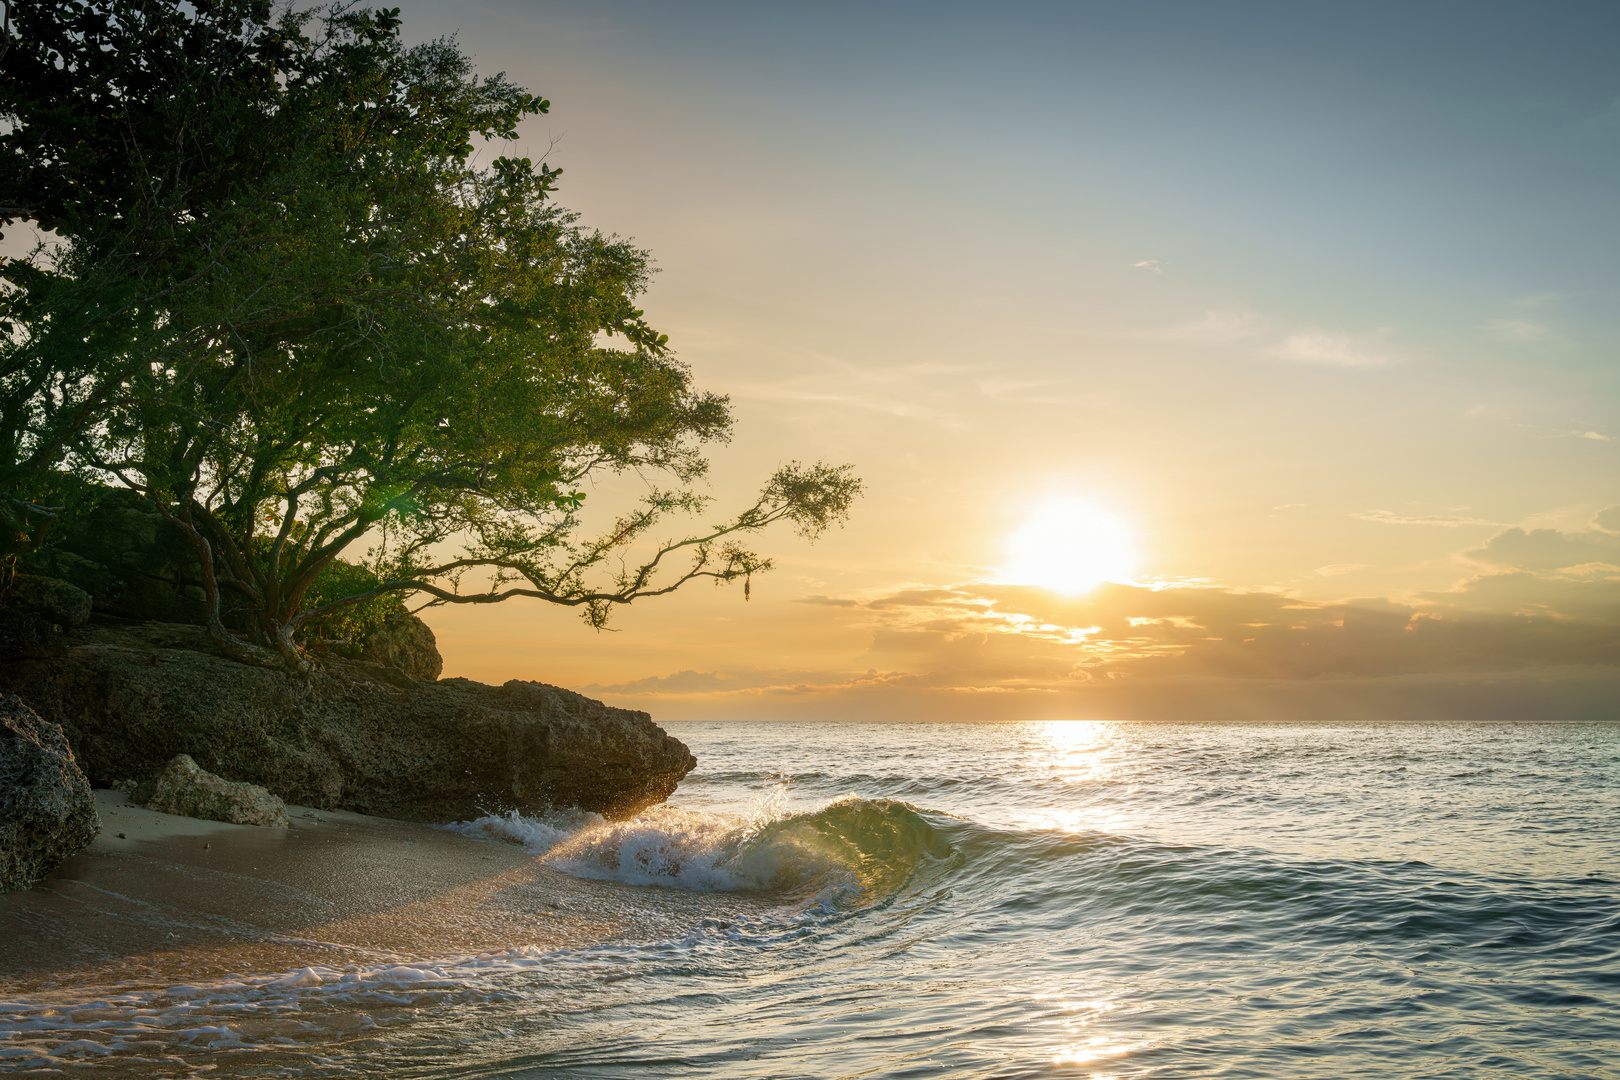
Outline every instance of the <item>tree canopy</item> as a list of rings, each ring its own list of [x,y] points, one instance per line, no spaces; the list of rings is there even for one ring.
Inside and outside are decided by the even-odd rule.
[[[744,544],[747,535],[784,519],[811,537],[844,518],[861,485],[847,466],[787,464],[740,513],[689,535],[655,540],[671,515],[705,514],[703,446],[727,438],[732,422],[727,399],[701,390],[635,304],[652,272],[647,251],[587,228],[552,200],[559,170],[507,155],[479,165],[478,143],[512,139],[522,118],[547,111],[549,103],[499,76],[480,78],[453,40],[403,45],[397,10],[345,7],[276,12],[256,1],[76,0],[19,9],[0,77],[0,221],[53,227],[62,244],[4,264],[0,345],[0,482],[11,543],[39,543],[50,521],[49,486],[63,470],[140,491],[189,539],[202,565],[210,634],[242,660],[305,667],[308,636],[377,597],[412,596],[424,603],[493,603],[520,595],[579,608],[599,628],[616,606],[697,580],[744,580],[771,564]],[[648,497],[598,537],[580,534],[581,487],[592,474],[632,470],[650,478]]]

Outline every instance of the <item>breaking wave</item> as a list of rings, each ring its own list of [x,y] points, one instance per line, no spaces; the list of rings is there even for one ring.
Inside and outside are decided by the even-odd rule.
[[[513,813],[489,816],[450,827],[465,835],[516,843],[541,857],[545,864],[576,877],[705,892],[765,891],[839,907],[851,907],[888,897],[903,886],[924,862],[948,859],[953,849],[943,833],[921,812],[903,801],[845,796],[805,813],[783,813],[780,799],[768,799],[742,821],[700,811],[659,806],[625,822],[610,822],[596,815],[530,818]]]

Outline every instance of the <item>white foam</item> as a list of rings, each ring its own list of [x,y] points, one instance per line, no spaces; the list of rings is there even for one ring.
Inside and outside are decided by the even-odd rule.
[[[644,886],[664,886],[704,892],[784,890],[800,894],[815,893],[819,902],[846,900],[859,891],[855,870],[860,861],[859,852],[807,824],[818,812],[856,798],[833,799],[810,813],[789,813],[786,785],[778,785],[760,793],[744,815],[737,818],[665,805],[656,806],[628,821],[610,822],[595,814],[578,813],[529,818],[514,812],[441,826],[464,835],[513,843],[541,857],[544,863],[573,876]]]
[[[324,980],[322,976],[312,968],[307,967],[301,971],[274,981],[268,985],[274,987],[297,987],[318,986],[323,984]]]
[[[475,839],[494,840],[515,844],[532,854],[543,855],[557,843],[582,829],[604,823],[605,819],[596,814],[580,811],[563,812],[539,817],[526,817],[513,810],[504,814],[484,816],[472,821],[450,823],[439,827]]]
[[[787,813],[785,791],[779,787],[762,793],[742,820],[665,805],[651,808],[630,821],[593,824],[577,830],[553,844],[544,855],[545,863],[572,875],[639,885],[657,885],[697,891],[774,891],[791,893],[802,900],[813,892],[820,903],[847,898],[860,891],[856,873],[861,853],[813,826],[813,819],[823,810],[844,800],[835,800],[810,813]]]
[[[477,993],[481,981],[535,967],[550,960],[548,952],[527,943],[497,952],[431,961],[396,962],[361,968],[307,967],[291,972],[186,984],[68,1000],[56,994],[47,999],[14,998],[0,1001],[0,1062],[5,1070],[48,1067],[107,1060],[113,1054],[121,1061],[147,1060],[130,1054],[308,1047],[329,1041],[341,1033],[312,1022],[303,1005],[347,1006],[340,1015],[364,1017],[355,1008],[411,1006],[423,995],[457,989]]]
[[[575,831],[549,848],[544,862],[574,876],[616,881],[637,885],[665,885],[699,891],[728,891],[759,886],[756,882],[740,880],[728,862],[752,829],[712,814],[660,806],[626,822],[605,822]]]
[[[345,977],[343,981],[363,981],[368,977],[373,981],[398,983],[411,983],[431,981],[447,981],[442,973],[431,969],[405,966],[401,965],[370,973],[369,976]]]
[[[100,1056],[115,1052],[117,1047],[84,1039],[78,1039],[57,1046],[53,1052],[53,1056],[60,1057],[71,1057],[85,1055]]]

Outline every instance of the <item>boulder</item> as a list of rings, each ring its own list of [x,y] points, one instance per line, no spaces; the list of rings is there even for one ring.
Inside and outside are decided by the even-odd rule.
[[[82,626],[89,619],[92,607],[92,598],[89,593],[78,587],[60,579],[33,575],[17,574],[5,596],[6,604],[34,614],[66,629]]]
[[[52,528],[47,547],[19,556],[19,568],[31,574],[58,578],[94,596],[97,610],[129,618],[201,623],[205,611],[199,560],[179,530],[138,494],[127,489],[86,485],[69,497],[70,509]]]
[[[93,793],[68,744],[62,728],[41,718],[14,694],[0,694],[0,892],[24,888],[96,839],[100,826]]]
[[[156,778],[139,785],[132,794],[132,802],[154,811],[228,823],[279,828],[289,828],[285,802],[262,787],[246,783],[229,781],[201,769],[189,755],[179,754],[174,757]]]
[[[49,655],[60,648],[58,636],[49,620],[29,612],[7,606],[0,606],[0,659],[16,659],[24,657]]]
[[[658,728],[645,713],[618,709],[554,686],[514,680],[498,687],[456,678],[424,683],[383,665],[330,658],[308,678],[238,663],[213,653],[201,628],[174,624],[144,624],[125,627],[87,626],[58,654],[0,662],[0,686],[24,695],[43,716],[62,725],[92,783],[106,786],[154,777],[177,754],[189,754],[202,769],[263,787],[290,803],[438,823],[510,810],[528,813],[573,806],[621,819],[668,797],[696,762],[685,746]]]
[[[444,663],[437,649],[435,636],[425,622],[413,615],[403,615],[388,620],[371,631],[362,642],[360,659],[395,668],[414,678],[430,682],[438,679]]]

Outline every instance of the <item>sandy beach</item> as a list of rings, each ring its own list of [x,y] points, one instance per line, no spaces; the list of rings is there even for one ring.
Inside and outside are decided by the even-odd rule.
[[[288,830],[224,824],[152,812],[133,805],[118,791],[96,792],[103,828],[96,842],[29,889],[0,896],[0,994],[32,994],[108,985],[155,985],[297,969],[311,965],[365,965],[522,947],[569,948],[676,928],[693,899],[672,890],[651,890],[663,901],[648,907],[649,890],[574,879],[545,867],[519,847],[474,839],[423,825],[290,805]]]

